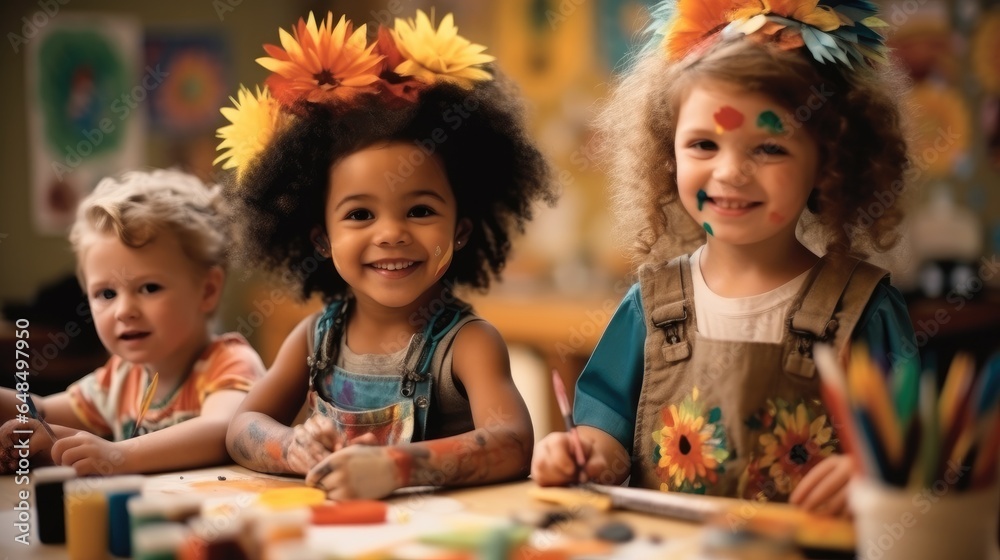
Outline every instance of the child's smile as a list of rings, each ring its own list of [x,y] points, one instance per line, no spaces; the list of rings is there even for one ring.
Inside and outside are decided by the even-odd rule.
[[[377,273],[387,278],[403,278],[414,272],[421,263],[413,260],[404,260],[384,259],[368,264],[375,269]]]
[[[366,148],[349,155],[334,165],[331,171],[331,183],[326,206],[326,224],[334,266],[358,298],[390,308],[406,307],[417,302],[434,288],[451,262],[456,233],[457,207],[446,173],[439,161],[409,144],[399,142]]]
[[[777,237],[794,236],[795,226],[815,185],[819,158],[817,144],[805,131],[779,116],[788,113],[766,95],[740,89],[724,82],[709,81],[703,85],[693,86],[680,104],[675,141],[678,193],[686,210],[714,240],[737,245],[765,242]]]

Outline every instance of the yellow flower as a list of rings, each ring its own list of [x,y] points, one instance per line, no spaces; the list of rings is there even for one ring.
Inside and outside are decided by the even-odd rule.
[[[367,45],[366,25],[362,25],[355,31],[352,24],[343,15],[337,24],[333,26],[333,14],[328,12],[326,19],[318,26],[311,11],[307,22],[300,18],[292,36],[283,29],[279,29],[282,48],[272,45],[263,46],[270,57],[257,58],[257,62],[274,73],[266,82],[276,98],[286,105],[303,100],[318,103],[328,103],[346,100],[361,92],[370,91],[371,85],[377,81],[382,57],[372,53],[375,45]]]
[[[223,107],[221,112],[231,124],[218,128],[217,137],[223,139],[217,149],[224,152],[215,159],[214,164],[227,160],[223,165],[223,169],[237,168],[239,174],[245,169],[245,165],[265,148],[285,118],[280,110],[277,100],[272,98],[267,88],[262,91],[258,87],[255,95],[247,88],[241,85],[236,99],[230,98],[235,107]]]
[[[835,451],[836,442],[832,437],[832,428],[825,414],[812,418],[804,403],[799,403],[793,412],[783,408],[778,414],[776,426],[772,433],[764,433],[759,440],[764,453],[758,464],[763,469],[768,467],[768,473],[775,482],[777,489],[784,494],[790,494],[805,474],[821,461]]]
[[[396,46],[405,60],[394,69],[395,73],[405,76],[413,76],[416,80],[428,84],[432,84],[439,80],[453,83],[465,88],[471,88],[474,81],[482,81],[492,79],[491,74],[475,66],[494,61],[494,57],[484,54],[485,46],[471,43],[459,35],[451,14],[445,15],[436,31],[428,16],[421,10],[417,10],[416,21],[397,18],[392,33]]]

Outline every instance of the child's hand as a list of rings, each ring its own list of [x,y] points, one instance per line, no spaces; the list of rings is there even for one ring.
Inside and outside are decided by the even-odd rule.
[[[789,500],[791,504],[796,505],[805,510],[832,516],[841,516],[847,514],[847,485],[854,471],[854,466],[850,457],[838,454],[828,457],[819,463],[804,476],[792,493]]]
[[[597,453],[593,453],[593,444],[586,440],[580,440],[586,462],[583,470],[577,480],[578,471],[572,439],[567,432],[552,432],[536,444],[531,465],[531,478],[538,484],[542,486],[553,486],[580,483],[597,478],[607,467],[606,460]]]
[[[330,455],[311,470],[306,477],[306,483],[324,490],[329,498],[335,500],[362,499],[378,499],[386,496],[404,485],[396,464],[387,447],[365,445],[363,437],[352,440],[352,444]]]
[[[30,418],[27,423],[22,423],[18,420],[12,419],[0,425],[0,474],[11,474],[16,472],[19,468],[20,459],[36,457],[39,453],[50,450],[52,444],[52,440],[36,420]],[[32,430],[34,434],[15,434],[14,430]]]
[[[53,444],[51,452],[53,461],[56,465],[72,466],[78,475],[110,475],[124,472],[125,456],[121,447],[124,442],[111,442],[91,433],[80,431],[73,435],[61,438]]]
[[[287,462],[290,469],[299,474],[306,474],[323,459],[343,447],[340,437],[331,420],[319,414],[314,414],[303,423],[295,426],[293,430],[293,438],[288,448],[287,455]]]

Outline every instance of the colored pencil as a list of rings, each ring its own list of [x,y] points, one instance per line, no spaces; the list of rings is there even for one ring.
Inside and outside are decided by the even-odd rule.
[[[552,374],[553,387],[559,408],[564,420],[566,430],[570,437],[574,450],[578,481],[583,483],[584,471],[586,460],[582,447],[578,432],[572,418],[572,412],[570,409],[565,386],[557,370],[553,369]]]
[[[25,393],[26,397],[26,403],[29,409],[29,413],[32,417],[34,419],[38,421],[53,443],[57,441],[58,437],[54,432],[49,424],[40,415],[29,393]]]

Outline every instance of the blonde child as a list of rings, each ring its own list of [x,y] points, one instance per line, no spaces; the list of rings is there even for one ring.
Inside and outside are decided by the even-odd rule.
[[[77,274],[86,294],[98,335],[112,356],[106,365],[72,384],[65,392],[34,399],[40,414],[52,425],[59,439],[54,443],[36,423],[28,447],[40,462],[49,454],[53,463],[73,467],[81,475],[155,472],[206,466],[228,461],[224,439],[230,418],[264,368],[259,356],[238,333],[213,336],[208,325],[222,293],[227,261],[228,232],[219,188],[209,189],[195,177],[175,171],[126,172],[120,179],[105,178],[81,204],[70,237],[77,259]],[[20,438],[11,432],[26,426],[13,419],[3,426],[4,468],[9,473],[19,459],[12,446]],[[150,407],[136,426],[141,399],[155,373],[158,380]],[[1,394],[4,418],[12,418],[19,397],[9,390]]]
[[[253,389],[230,426],[226,444],[235,460],[246,467],[273,473],[297,473],[335,499],[381,497],[409,485],[469,485],[526,476],[534,437],[527,410],[512,380],[506,346],[494,327],[477,317],[452,291],[459,285],[483,289],[506,262],[512,232],[523,228],[535,199],[552,200],[546,164],[522,127],[518,96],[486,64],[494,59],[458,35],[448,14],[437,27],[419,10],[415,20],[397,20],[393,29],[380,28],[378,43],[367,47],[364,25],[355,31],[346,19],[304,20],[259,62],[275,72],[267,81],[269,89],[254,96],[244,89],[228,127],[220,129],[227,165],[238,169],[232,193],[246,226],[246,246],[257,262],[299,285],[303,296],[318,294],[328,303],[324,310],[302,321],[285,340],[267,376]],[[305,403],[310,416],[304,424],[291,425]]]
[[[874,13],[870,3],[800,2],[779,13],[758,2],[691,2],[661,4],[656,13],[668,18],[662,45],[646,50],[622,81],[604,117],[615,141],[617,202],[625,223],[638,225],[633,234],[641,264],[638,283],[628,292],[578,382],[574,411],[587,457],[582,478],[657,489],[783,501],[834,514],[844,511],[850,464],[840,451],[832,418],[823,406],[811,350],[818,341],[833,345],[843,354],[853,339],[899,355],[914,336],[901,295],[889,285],[887,272],[851,256],[867,249],[885,250],[895,242],[902,208],[875,204],[902,194],[908,155],[900,123],[899,83],[885,59],[881,38],[872,28]],[[566,484],[578,479],[567,435],[555,432],[537,444],[532,477],[542,485]],[[797,226],[827,243],[818,257],[796,235]]]

